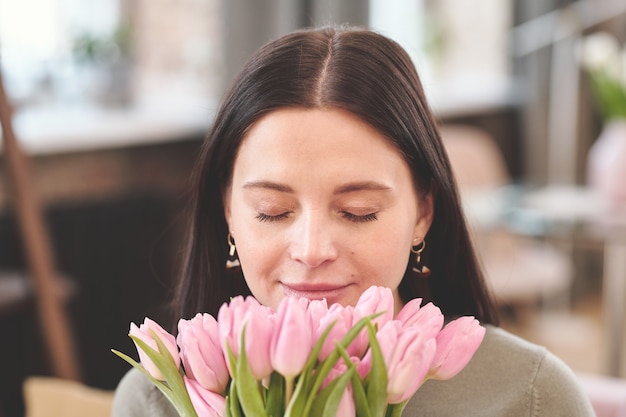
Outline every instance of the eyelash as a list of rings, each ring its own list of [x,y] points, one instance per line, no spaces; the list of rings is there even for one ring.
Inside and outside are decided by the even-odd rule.
[[[356,215],[352,213],[343,211],[345,212],[341,212],[342,216],[348,220],[357,223],[362,223],[376,221],[377,219],[377,215],[376,213],[372,213],[364,215]]]
[[[364,215],[356,215],[352,213],[343,211],[341,214],[344,218],[352,222],[357,223],[363,223],[375,221],[378,219],[376,213],[372,213]],[[255,216],[258,221],[263,222],[274,222],[279,221],[285,219],[289,216],[289,212],[285,212],[278,215],[270,215],[262,213],[259,213]]]
[[[278,215],[270,215],[262,213],[258,213],[256,216],[256,219],[261,222],[273,222],[277,221],[282,220],[288,217],[289,213],[290,212],[286,212]]]

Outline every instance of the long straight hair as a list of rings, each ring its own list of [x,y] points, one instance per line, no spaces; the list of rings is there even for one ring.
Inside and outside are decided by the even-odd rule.
[[[382,133],[399,151],[409,165],[418,195],[433,194],[434,215],[422,260],[433,272],[427,279],[412,272],[411,259],[407,259],[407,268],[399,288],[403,301],[419,297],[438,305],[446,316],[473,315],[485,323],[497,323],[496,309],[487,289],[471,241],[448,158],[441,141],[433,115],[427,103],[419,77],[408,55],[397,43],[377,33],[363,29],[342,27],[301,30],[284,36],[265,45],[255,52],[241,71],[219,108],[213,125],[201,149],[193,179],[191,214],[183,268],[172,306],[174,320],[191,317],[198,312],[216,313],[220,306],[234,296],[250,294],[240,268],[226,270],[228,227],[224,216],[223,193],[231,179],[235,157],[245,135],[252,125],[266,114],[281,108],[339,108],[353,113]]]

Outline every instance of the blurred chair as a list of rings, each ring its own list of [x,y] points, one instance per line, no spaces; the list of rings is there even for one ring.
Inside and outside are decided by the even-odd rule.
[[[26,411],[25,417],[110,417],[114,392],[89,387],[79,382],[50,377],[30,377],[25,381],[23,386]]]
[[[499,211],[504,193],[498,192],[512,183],[502,154],[494,138],[480,128],[462,125],[441,126],[440,130],[464,203],[466,214],[477,249],[485,271],[486,279],[498,303],[503,306],[524,307],[533,306],[541,302],[553,301],[561,306],[564,300],[568,300],[573,279],[573,269],[571,260],[564,252],[545,242],[512,232],[502,225]]]
[[[14,196],[15,210],[27,259],[31,273],[22,276],[32,278],[28,285],[32,285],[33,293],[53,369],[56,376],[76,380],[80,380],[80,371],[69,321],[63,303],[62,296],[64,292],[54,262],[50,240],[45,225],[42,208],[39,202],[35,185],[29,163],[29,158],[22,150],[13,128],[12,108],[5,90],[1,70],[0,72],[0,121],[3,163],[7,167],[8,177]],[[13,294],[16,300],[3,300],[7,305],[23,303],[29,294],[19,291]],[[8,278],[2,277],[3,287],[15,286],[16,276],[9,276]]]

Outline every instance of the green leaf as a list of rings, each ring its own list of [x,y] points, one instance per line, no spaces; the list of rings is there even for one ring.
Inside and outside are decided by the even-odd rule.
[[[188,393],[178,366],[166,346],[155,332],[150,330],[151,335],[157,344],[158,351],[153,349],[138,337],[130,336],[148,356],[163,375],[172,394],[168,397],[181,416],[188,417],[198,417]]]
[[[141,364],[137,362],[129,356],[117,350],[111,349],[112,352],[124,360],[137,369],[149,379],[150,379],[152,383],[156,385],[161,391],[165,393],[165,391],[170,391],[170,388],[165,384],[162,381],[158,380],[150,375]]]
[[[232,403],[230,395],[226,395],[225,398],[225,417],[233,417],[233,415],[231,411],[231,403]]]
[[[138,369],[152,381],[157,387],[168,399],[176,409],[180,416],[185,417],[198,417],[189,396],[180,371],[171,354],[159,337],[154,331],[150,331],[151,335],[157,343],[158,350],[154,349],[138,337],[131,335],[128,336],[137,344],[138,348],[145,352],[148,357],[155,365],[165,378],[166,384],[154,378],[147,372],[143,366],[126,355],[113,351],[117,355]]]
[[[227,343],[226,342],[226,347],[227,351],[226,354],[229,361],[230,366],[230,370],[232,379],[236,379],[237,373],[237,360],[229,344]]]
[[[285,413],[285,417],[300,417],[306,415],[304,411],[306,405],[310,394],[314,392],[312,389],[314,381],[312,376],[315,365],[317,365],[319,356],[324,343],[336,321],[333,321],[324,331],[320,336],[313,347],[302,372],[299,377],[292,397]]]
[[[309,395],[303,411],[303,415],[307,415],[312,405],[314,398],[322,383],[341,355],[336,347],[319,366],[315,374],[315,379],[309,391]],[[339,343],[345,350],[359,333],[369,322],[371,326],[371,320],[383,314],[383,312],[379,312],[360,319],[346,334]]]
[[[271,417],[276,417],[283,416],[285,411],[285,399],[284,395],[285,385],[285,380],[283,376],[276,372],[272,372],[270,379],[265,408],[267,415]]]
[[[610,76],[604,71],[594,71],[590,73],[591,83],[595,98],[605,120],[617,118],[622,118],[626,117],[626,88],[617,80]]]
[[[356,369],[352,368],[345,373],[334,380],[319,393],[313,402],[310,414],[310,417],[336,417],[338,408],[343,395]]]
[[[371,417],[371,413],[367,397],[363,383],[354,364],[345,349],[338,345],[337,347],[347,367],[353,370],[353,375],[351,379],[356,413],[357,417]]]
[[[236,387],[234,383],[231,382],[229,390],[230,394],[227,398],[228,402],[227,410],[229,411],[231,417],[242,417],[242,411],[240,405]]]
[[[370,372],[367,378],[367,396],[370,406],[372,417],[380,417],[384,416],[385,410],[387,403],[387,393],[388,377],[386,367],[380,346],[376,338],[376,333],[372,324],[368,321],[367,327],[371,353],[372,357],[372,364]]]
[[[244,415],[258,417],[266,417],[267,416],[261,395],[259,391],[258,384],[250,369],[245,350],[245,326],[241,333],[240,354],[237,363],[237,367],[236,378],[233,377],[239,396],[239,402],[242,408]]]

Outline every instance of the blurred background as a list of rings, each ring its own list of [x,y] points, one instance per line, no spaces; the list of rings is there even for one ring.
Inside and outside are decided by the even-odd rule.
[[[108,394],[129,367],[110,352],[111,347],[127,353],[135,351],[127,334],[128,324],[148,316],[164,324],[166,304],[179,266],[189,175],[220,98],[249,54],[265,42],[300,27],[345,23],[368,26],[397,40],[411,54],[437,119],[457,177],[477,247],[503,314],[503,327],[553,351],[578,373],[601,408],[626,415],[623,352],[626,283],[626,2],[619,0],[181,0],[0,0],[0,71],[12,111],[12,129],[18,145],[17,151],[5,140],[0,151],[0,417],[25,415],[24,381],[33,376],[62,377]],[[34,266],[33,241],[45,241],[43,263],[53,273],[48,288]],[[49,336],[66,332],[73,348],[69,363],[49,352],[64,343]],[[38,233],[25,226],[24,203],[42,220]],[[46,296],[57,305],[57,315],[42,315],[41,299]],[[8,137],[5,117],[3,139]],[[23,198],[25,188],[33,198]]]

